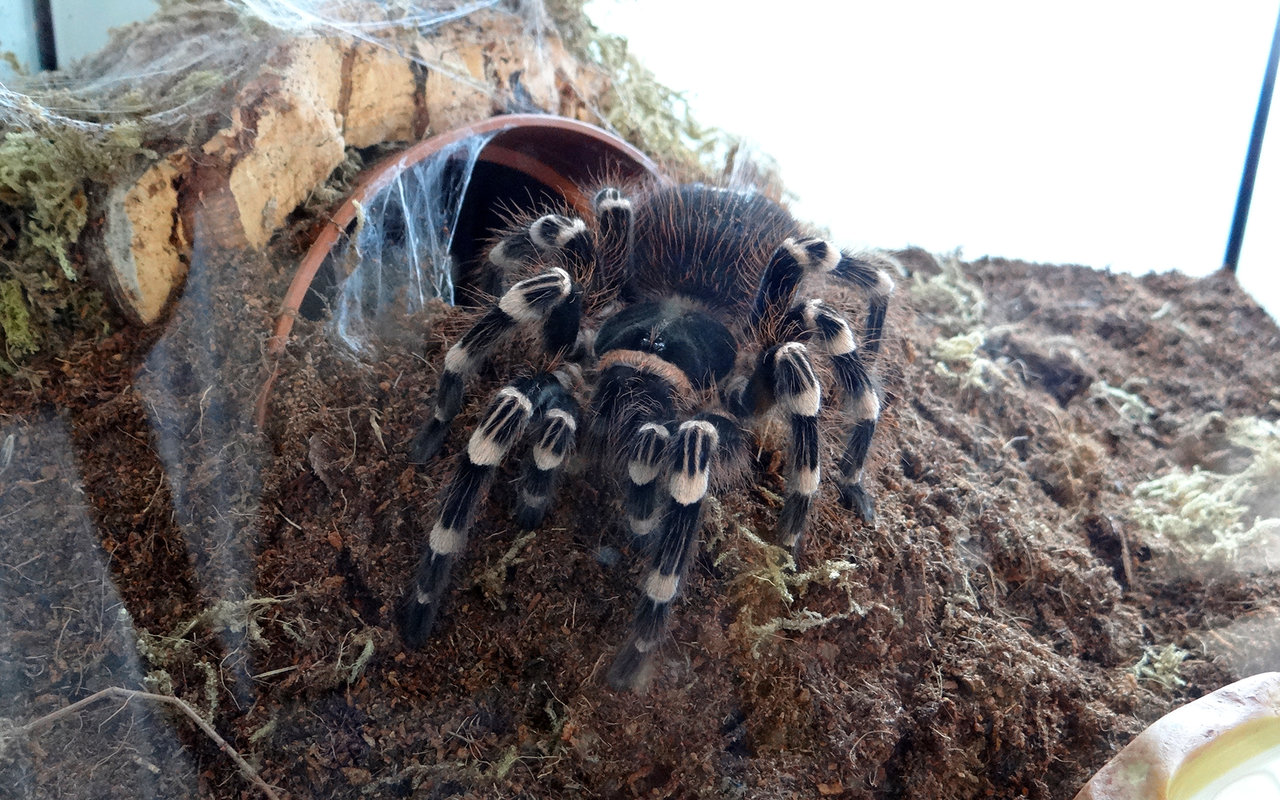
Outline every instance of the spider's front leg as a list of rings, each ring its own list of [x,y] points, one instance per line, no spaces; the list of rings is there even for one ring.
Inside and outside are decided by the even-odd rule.
[[[870,303],[865,328],[866,351],[873,354],[879,349],[888,302],[894,288],[887,261],[873,253],[850,254],[819,238],[787,239],[776,249],[761,278],[749,319],[767,340],[798,338],[813,342],[828,358],[854,418],[840,462],[840,500],[846,508],[855,509],[863,521],[869,523],[874,519],[873,503],[862,484],[865,463],[880,411],[880,402],[848,321],[838,311],[816,300],[792,306],[794,297],[804,274],[826,274],[858,286],[866,292]],[[732,399],[744,413],[754,414],[769,405],[764,361],[754,377]],[[807,505],[799,499],[783,509],[782,538],[794,547],[802,531]],[[793,440],[799,434],[793,423]]]
[[[576,426],[576,405],[560,377],[546,373],[517,380],[497,392],[459,459],[457,469],[442,498],[438,517],[429,534],[412,584],[407,593],[402,611],[402,632],[407,645],[414,649],[426,641],[434,627],[453,567],[464,550],[470,528],[492,482],[494,472],[531,422],[538,432],[522,484],[522,505],[538,506],[533,512],[520,511],[521,519],[544,512],[561,462],[572,442],[572,433]]]
[[[880,400],[871,377],[859,353],[856,340],[848,321],[837,311],[816,298],[793,307],[788,313],[785,322],[786,330],[804,336],[828,358],[852,419],[852,426],[847,436],[845,448],[839,462],[840,476],[839,486],[840,500],[844,507],[856,510],[863,522],[870,523],[874,520],[873,500],[863,487],[864,467],[880,414]]]
[[[741,437],[736,423],[724,416],[707,413],[682,423],[671,436],[666,446],[661,480],[662,508],[656,517],[657,527],[646,539],[651,562],[642,583],[644,595],[637,607],[628,638],[616,654],[607,679],[616,690],[636,687],[650,656],[665,634],[672,605],[697,547],[702,508],[713,470],[741,447]]]
[[[595,261],[595,243],[583,220],[550,213],[533,221],[530,225],[503,239],[490,251],[489,260],[503,272],[519,272],[545,258],[563,263],[516,283],[489,307],[465,335],[447,351],[439,379],[431,418],[416,434],[410,446],[411,461],[427,463],[439,452],[450,424],[462,407],[465,381],[479,369],[491,351],[515,329],[537,325],[541,328],[541,346],[549,355],[570,350],[578,339],[582,306],[582,282],[587,279]]]
[[[666,425],[656,422],[646,422],[639,427],[634,437],[628,462],[623,501],[630,533],[635,539],[643,539],[653,532],[659,521],[660,505],[659,481],[664,455],[671,435]]]
[[[762,354],[750,379],[730,388],[725,399],[730,410],[741,418],[755,417],[776,406],[787,416],[790,432],[787,490],[779,520],[778,538],[784,546],[797,550],[807,522],[809,512],[820,483],[820,452],[817,419],[821,406],[821,386],[804,343],[792,341],[776,346]]]
[[[842,251],[828,241],[817,238],[788,238],[776,249],[761,278],[750,316],[752,326],[766,327],[783,316],[791,306],[799,283],[806,273],[826,274],[859,287],[867,293],[869,307],[864,332],[865,350],[873,354],[879,350],[889,300],[895,288],[890,272],[890,263],[876,253],[850,253]]]

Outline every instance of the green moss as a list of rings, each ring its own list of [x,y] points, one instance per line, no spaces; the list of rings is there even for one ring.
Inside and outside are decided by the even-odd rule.
[[[74,281],[79,277],[69,258],[69,249],[78,239],[87,221],[85,183],[89,180],[105,180],[146,152],[142,147],[140,127],[131,123],[99,127],[56,124],[38,117],[37,124],[29,129],[5,131],[0,137],[0,200],[25,212],[25,222],[19,237],[47,255],[56,263],[67,280]]]
[[[980,287],[965,274],[960,257],[960,251],[956,250],[937,259],[940,270],[938,274],[916,279],[909,284],[909,289],[918,310],[934,315],[946,335],[955,335],[971,331],[980,325],[985,315],[985,296]]]
[[[1142,388],[1145,384],[1141,378],[1129,378],[1118,388],[1101,381],[1096,381],[1090,385],[1089,394],[1091,398],[1105,402],[1117,411],[1120,416],[1134,423],[1145,423],[1150,421],[1154,415],[1154,409],[1143,400],[1141,396],[1131,390],[1135,388]]]
[[[0,329],[3,333],[5,358],[0,358],[0,369],[7,363],[7,359],[19,358],[35,352],[38,348],[36,337],[30,326],[28,307],[24,298],[21,284],[15,279],[0,280]]]
[[[1225,421],[1225,436],[1228,443],[1249,455],[1243,469],[1229,474],[1195,466],[1190,470],[1176,469],[1135,486],[1135,503],[1130,513],[1135,522],[1164,536],[1179,548],[1206,562],[1233,565],[1255,550],[1264,551],[1280,529],[1280,502],[1276,500],[1275,487],[1280,484],[1280,423],[1249,417]],[[1209,415],[1195,429],[1202,429],[1218,415]]]
[[[1181,665],[1191,653],[1171,643],[1160,649],[1153,647],[1145,647],[1141,660],[1130,669],[1139,680],[1157,684],[1167,690],[1174,690],[1187,684],[1180,676]]]
[[[957,383],[961,389],[975,389],[984,393],[992,390],[994,383],[1004,385],[1011,382],[1004,368],[996,362],[982,355],[981,349],[986,342],[987,332],[981,328],[948,338],[936,340],[929,353],[936,361],[934,368],[935,374]]]
[[[289,601],[291,597],[252,597],[241,600],[225,600],[217,602],[180,624],[168,635],[159,635],[138,627],[136,645],[139,654],[149,667],[143,681],[150,691],[176,695],[173,674],[193,671],[201,675],[204,699],[203,704],[187,701],[207,720],[212,721],[219,704],[219,688],[223,682],[220,662],[211,662],[197,643],[196,630],[214,634],[244,633],[248,643],[267,650],[271,643],[263,636],[260,620],[269,608]]]
[[[344,681],[348,685],[354,684],[364,672],[375,652],[375,643],[373,634],[367,630],[344,638],[340,644],[334,667],[336,678],[340,681]],[[359,648],[359,653],[347,664],[347,657],[348,651]],[[349,638],[352,646],[348,647]]]
[[[760,648],[785,631],[799,633],[843,620],[864,618],[869,610],[856,601],[854,591],[859,565],[841,558],[826,560],[807,570],[797,572],[794,558],[788,549],[766,542],[744,525],[737,524],[737,532],[750,547],[744,549],[747,563],[735,583],[735,592],[742,612],[734,627],[748,641],[751,657],[761,657]],[[796,608],[813,586],[836,587],[845,592],[846,610],[830,614],[823,614],[806,607]]]
[[[55,325],[94,326],[103,318],[98,293],[78,288],[81,269],[70,256],[88,221],[87,187],[92,182],[107,183],[151,152],[142,147],[141,127],[131,123],[100,126],[52,117],[35,103],[16,109],[20,122],[0,131],[0,214],[18,228],[16,237],[4,245],[0,263],[0,322],[5,338],[5,358],[17,364],[37,351]]]

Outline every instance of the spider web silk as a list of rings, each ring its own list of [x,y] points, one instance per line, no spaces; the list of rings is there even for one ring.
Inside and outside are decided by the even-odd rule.
[[[554,28],[540,0],[161,0],[159,9],[149,20],[113,29],[108,46],[57,71],[17,76],[0,86],[0,129],[24,130],[51,123],[92,131],[122,124],[142,125],[147,133],[203,141],[190,130],[210,116],[217,125],[224,123],[239,81],[260,66],[274,43],[306,36],[328,36],[363,41],[392,51],[438,74],[496,96],[494,88],[400,43],[407,32],[424,33],[482,10],[507,13],[519,18],[534,44],[535,57],[541,57],[545,37]]]
[[[329,331],[354,352],[366,350],[372,338],[393,341],[401,340],[399,320],[422,311],[429,300],[439,298],[450,304],[454,302],[454,265],[450,250],[462,205],[477,158],[494,133],[467,137],[415,165],[399,168],[395,177],[362,208],[354,236],[344,237],[331,252],[330,264],[351,266],[348,274],[338,285]]]

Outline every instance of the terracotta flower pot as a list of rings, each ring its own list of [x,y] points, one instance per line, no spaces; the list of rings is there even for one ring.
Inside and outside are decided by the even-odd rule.
[[[379,163],[364,174],[349,197],[333,212],[300,264],[285,295],[266,352],[277,358],[286,346],[296,317],[303,313],[305,302],[330,254],[354,226],[358,216],[402,173],[471,139],[481,142],[454,236],[454,248],[477,250],[476,236],[483,235],[488,218],[476,219],[497,206],[515,206],[539,193],[584,210],[590,200],[582,195],[581,185],[606,175],[624,178],[659,177],[659,170],[649,158],[625,141],[597,127],[571,119],[544,115],[519,114],[495,117],[427,139]],[[260,426],[265,419],[267,402],[279,369],[274,363],[258,399],[256,417]]]

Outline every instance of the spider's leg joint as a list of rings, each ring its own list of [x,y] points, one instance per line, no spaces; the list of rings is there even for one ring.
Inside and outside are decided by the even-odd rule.
[[[661,470],[663,456],[670,436],[668,429],[662,424],[651,422],[641,425],[637,430],[627,467],[628,482],[624,505],[631,534],[637,538],[647,537],[654,530],[659,520],[657,480]]]
[[[779,407],[788,415],[790,426],[790,462],[787,490],[779,520],[779,534],[784,546],[795,548],[801,539],[810,509],[820,483],[820,452],[817,419],[821,406],[821,386],[805,346],[798,342],[787,342],[773,351],[775,390]]]
[[[567,457],[574,447],[577,430],[577,405],[570,392],[555,374],[543,375],[535,412],[541,416],[531,436],[532,446],[525,460],[519,483],[516,523],[521,529],[530,530],[541,525],[549,508]]]
[[[530,227],[530,236],[535,246],[543,250],[554,250],[563,248],[576,237],[587,234],[586,224],[580,219],[567,217],[557,214],[550,214],[539,218]]]
[[[438,614],[440,602],[446,592],[452,566],[465,549],[467,533],[488,490],[495,468],[522,433],[532,414],[534,404],[526,392],[537,385],[533,379],[523,379],[500,390],[491,402],[482,421],[473,434],[443,497],[438,517],[428,536],[414,581],[403,608],[402,629],[406,643],[411,647],[418,647],[429,637]]]
[[[713,424],[705,420],[692,420],[681,425],[679,431],[677,462],[673,467],[668,488],[672,498],[681,507],[702,501],[708,487],[710,458],[718,443],[718,434]]]
[[[444,372],[459,377],[471,374],[476,370],[484,355],[473,352],[469,342],[464,337],[448,349],[444,361]],[[507,316],[507,321],[511,320]]]
[[[607,186],[598,191],[593,198],[592,203],[598,229],[599,257],[599,284],[603,287],[618,287],[628,279],[631,273],[634,241],[634,210],[632,204],[617,187]]]
[[[842,356],[853,352],[857,349],[856,340],[850,326],[844,318],[820,300],[812,298],[803,305],[802,315],[805,329],[811,333],[820,350],[831,356]]]
[[[569,412],[562,409],[552,409],[547,413],[548,424],[535,446],[533,452],[534,462],[539,469],[545,471],[555,469],[561,466],[577,426],[576,420]]]
[[[645,582],[645,592],[649,600],[656,604],[669,603],[677,593],[679,586],[679,576],[674,574],[663,574],[658,568],[650,571]]]
[[[784,241],[783,246],[802,269],[816,270],[823,272],[828,272],[834,269],[840,261],[841,255],[840,251],[824,239],[816,238],[806,238],[798,239],[790,238]]]
[[[543,320],[559,302],[570,296],[573,286],[572,281],[567,271],[559,267],[554,267],[546,271],[517,283],[500,298],[497,308],[518,323],[534,322]]]
[[[492,247],[489,253],[489,261],[501,269],[514,271],[530,261],[534,255],[533,245],[528,235],[523,233],[505,238]]]
[[[465,545],[465,535],[459,530],[447,527],[439,520],[433,527],[429,535],[429,546],[432,553],[444,556],[453,556],[459,554]]]
[[[468,458],[473,465],[484,467],[492,467],[497,465],[515,440],[522,433],[532,411],[532,404],[529,398],[518,389],[508,386],[500,390],[488,414],[469,441],[467,451]]]
[[[605,187],[596,193],[593,199],[593,206],[597,215],[605,214],[613,211],[620,210],[630,213],[633,204],[615,187]]]
[[[879,347],[890,297],[895,289],[895,284],[890,274],[894,267],[888,259],[876,253],[865,252],[855,254],[843,253],[839,263],[832,272],[835,276],[859,286],[867,292],[869,300],[868,316],[865,324],[864,341],[867,351],[876,353]]]
[[[665,426],[655,423],[646,423],[638,428],[638,440],[635,452],[628,464],[628,475],[634,484],[648,484],[656,478],[659,472],[662,449],[669,437],[669,432]]]
[[[855,509],[863,521],[869,523],[873,520],[872,500],[861,484],[866,459],[880,413],[880,399],[859,353],[849,323],[839,312],[814,298],[793,308],[788,317],[802,321],[805,330],[820,350],[826,351],[853,421],[845,449],[839,463],[840,472],[839,489],[841,503],[847,508]]]
[[[774,357],[774,372],[777,400],[782,409],[789,414],[815,418],[821,407],[821,387],[804,343],[789,342],[777,348]]]

